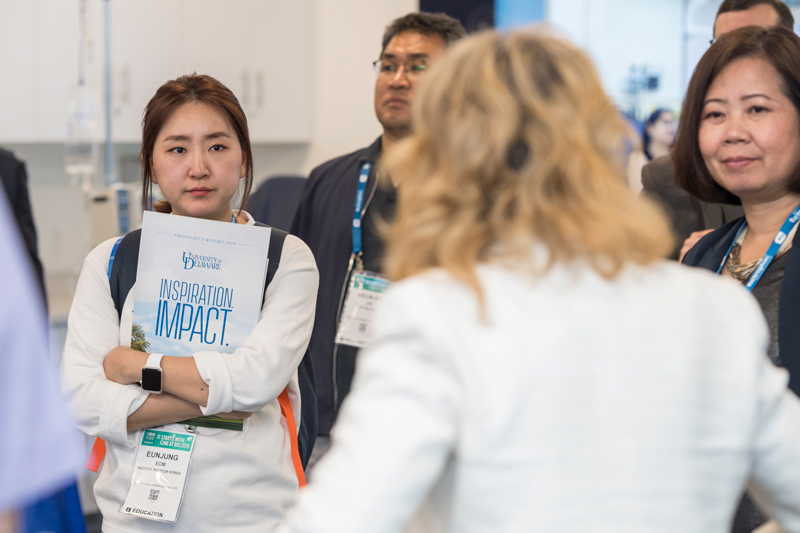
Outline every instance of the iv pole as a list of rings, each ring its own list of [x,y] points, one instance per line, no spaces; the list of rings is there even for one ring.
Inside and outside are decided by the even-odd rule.
[[[131,219],[129,191],[118,182],[115,173],[115,166],[114,145],[112,131],[112,70],[111,47],[110,0],[103,0],[104,8],[105,42],[105,107],[106,153],[105,161],[106,173],[106,188],[115,192],[112,196],[116,198],[117,206],[117,216],[120,234],[125,235],[130,229]]]
[[[112,80],[111,57],[111,37],[110,14],[110,0],[103,0],[104,10],[104,19],[105,33],[104,38],[105,58],[105,122],[106,144],[105,171],[106,169],[106,187],[112,186],[116,181],[114,169],[114,147],[112,133]]]

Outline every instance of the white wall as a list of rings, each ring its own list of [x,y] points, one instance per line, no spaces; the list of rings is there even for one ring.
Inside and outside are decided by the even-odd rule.
[[[312,97],[313,101],[312,142],[304,170],[308,171],[321,162],[368,145],[380,134],[381,130],[374,113],[373,101],[375,78],[371,63],[378,58],[383,30],[391,20],[419,8],[419,0],[314,0],[313,5],[313,58]]]
[[[660,86],[658,91],[643,94],[642,106],[646,112],[655,107],[679,108],[685,90],[683,76],[683,0],[549,0],[547,7],[547,18],[549,23],[563,32],[574,42],[588,51],[595,62],[606,90],[616,103],[624,107],[627,102],[624,89],[631,65],[644,66],[660,75]]]

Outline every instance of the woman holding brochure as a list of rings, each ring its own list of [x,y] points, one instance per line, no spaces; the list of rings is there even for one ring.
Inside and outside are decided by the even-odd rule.
[[[386,265],[393,282],[376,314],[371,347],[360,354],[352,391],[341,408],[330,452],[319,462],[289,521],[295,533],[593,531],[727,533],[740,494],[747,484],[787,531],[800,531],[800,401],[787,390],[787,373],[773,366],[765,355],[767,331],[755,301],[733,283],[662,259],[672,247],[666,218],[651,202],[637,197],[623,181],[624,148],[631,131],[606,93],[588,57],[571,45],[547,34],[517,31],[506,34],[483,32],[453,45],[422,80],[415,98],[412,134],[386,160],[387,171],[402,178],[397,216],[389,234]]]
[[[293,458],[291,429],[301,413],[296,370],[307,346],[313,323],[318,277],[313,255],[299,239],[286,235],[278,265],[255,312],[255,326],[233,353],[216,352],[212,346],[184,357],[145,353],[130,348],[132,335],[139,350],[155,343],[154,329],[133,324],[136,284],[131,289],[117,313],[109,281],[112,263],[115,268],[116,238],[101,244],[86,257],[71,308],[61,376],[80,430],[106,441],[105,457],[94,489],[106,533],[149,531],[194,532],[261,532],[279,524],[296,497],[302,474]],[[156,93],[144,112],[142,152],[144,199],[149,198],[152,185],[157,184],[165,200],[154,204],[154,210],[186,218],[189,228],[229,228],[217,224],[254,225],[254,220],[243,209],[251,187],[253,163],[245,115],[231,91],[209,76],[191,75],[167,82]],[[193,328],[210,327],[213,316],[209,309],[201,315],[156,321],[155,331],[168,329],[174,337],[178,325],[190,324],[182,334],[217,339]],[[221,302],[232,293],[205,286],[199,291],[182,293],[176,289],[179,310],[196,303]],[[215,414],[239,429],[221,429],[225,423],[205,427],[187,419]],[[227,258],[193,257],[211,269]],[[263,288],[263,268],[253,284]],[[239,210],[230,207],[240,190]],[[147,234],[142,232],[142,254]]]

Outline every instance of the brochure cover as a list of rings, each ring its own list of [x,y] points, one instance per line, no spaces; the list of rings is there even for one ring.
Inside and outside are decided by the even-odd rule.
[[[241,346],[257,324],[261,308],[268,258],[268,249],[271,233],[269,228],[236,224],[145,211],[142,225],[130,347],[145,352],[187,357],[198,351],[213,351],[231,353]],[[212,417],[196,418],[186,422],[198,426],[243,430],[243,421]]]

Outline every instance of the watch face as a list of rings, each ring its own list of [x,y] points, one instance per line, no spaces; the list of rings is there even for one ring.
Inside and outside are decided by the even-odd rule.
[[[161,392],[161,369],[155,368],[145,368],[142,369],[142,389],[149,392]]]

